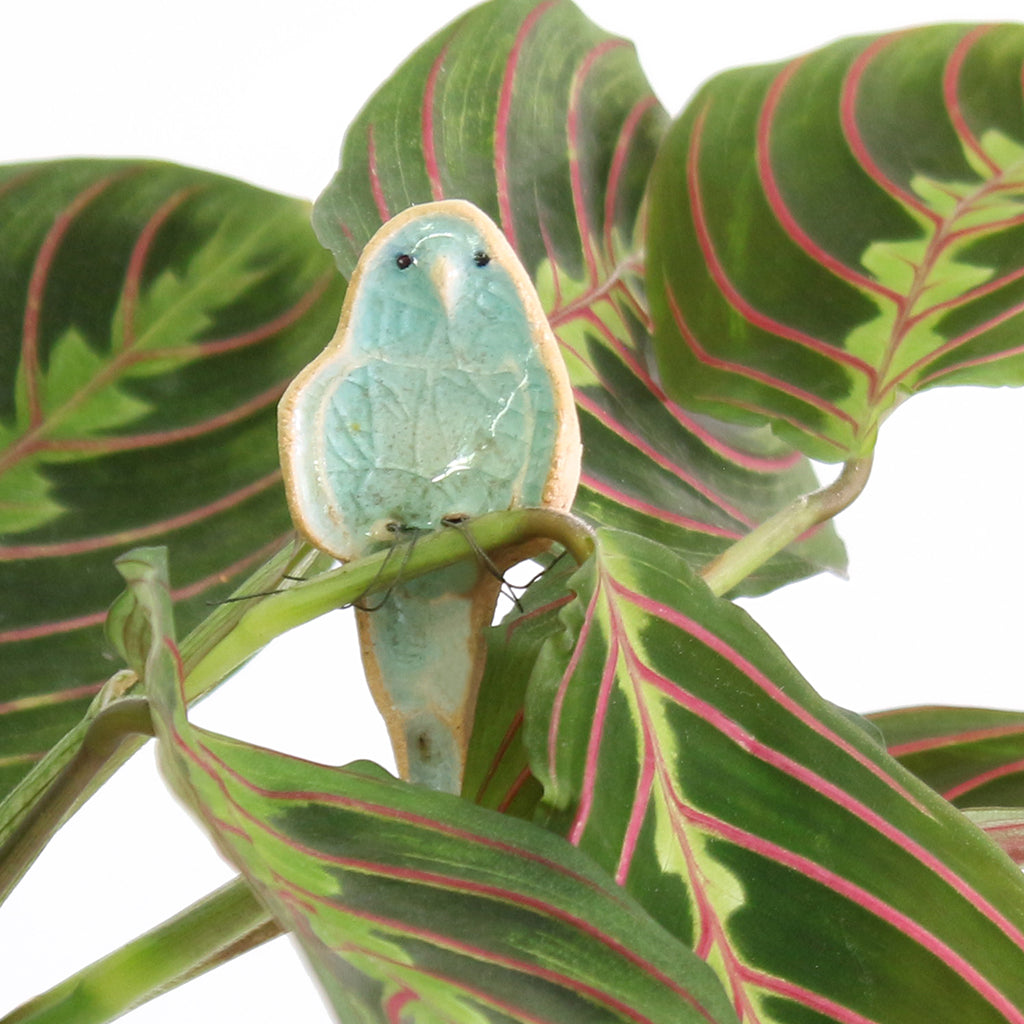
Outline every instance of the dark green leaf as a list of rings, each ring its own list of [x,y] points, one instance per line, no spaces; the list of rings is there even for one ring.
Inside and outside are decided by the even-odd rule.
[[[999,806],[1024,808],[1024,713],[976,708],[931,706],[904,708],[872,714],[869,719],[881,730],[890,753],[906,767],[948,800],[961,807]]]
[[[489,213],[503,229],[532,276],[562,347],[575,390],[584,443],[583,481],[574,510],[593,521],[651,535],[685,553],[691,564],[702,564],[797,495],[817,486],[808,464],[767,432],[741,429],[689,415],[667,398],[653,375],[645,295],[641,207],[647,176],[667,120],[642,73],[632,45],[597,28],[571,3],[504,0],[479,6],[430,40],[380,89],[347,133],[339,171],[316,205],[313,225],[345,274],[350,273],[363,245],[384,220],[411,204],[446,197],[467,198]],[[844,562],[842,548],[828,527],[767,566],[744,585],[751,594]]]
[[[899,766],[863,727],[818,697],[750,618],[731,602],[715,598],[677,555],[645,538],[600,530],[597,554],[571,581],[579,597],[561,610],[564,633],[548,641],[531,682],[524,730],[535,776],[544,784],[549,826],[592,855],[667,928],[713,964],[746,1018],[760,1022],[829,1021],[886,1024],[956,1020],[996,1024],[1024,1020],[1024,881],[1011,863],[960,813]]]
[[[551,833],[450,796],[397,782],[376,766],[360,763],[339,769],[302,761],[192,727],[186,719],[180,665],[173,639],[165,569],[153,552],[138,551],[125,563],[133,598],[150,619],[152,645],[147,658],[146,690],[154,710],[161,762],[171,784],[282,924],[294,931],[342,1020],[388,1022],[415,1012],[445,1022],[659,1022],[677,1024],[736,1021],[721,987],[705,964],[657,925],[585,856]]]
[[[816,458],[834,462],[868,454],[884,417],[909,393],[944,384],[1016,385],[1024,382],[1024,351],[1020,344],[1024,275],[1021,264],[1024,211],[1024,109],[1020,86],[1024,26],[952,25],[842,41],[787,63],[728,71],[707,83],[671,128],[652,177],[649,288],[660,366],[668,391],[687,407],[742,423],[770,423],[778,435]]]
[[[575,568],[567,556],[532,585],[521,598],[521,610],[512,610],[500,624],[489,629],[487,659],[478,697],[477,713],[471,738],[463,785],[463,795],[482,805],[530,819],[541,795],[540,787],[530,773],[527,752],[523,743],[522,732],[526,690],[531,671],[545,640],[562,630],[557,613],[574,596],[566,584]]]
[[[167,542],[175,553],[175,595],[183,628],[195,623],[235,576],[268,555],[291,529],[278,477],[275,401],[293,374],[331,337],[344,286],[308,228],[308,204],[199,171],[149,162],[62,161],[0,168],[0,245],[5,256],[0,295],[0,587],[5,596],[0,631],[0,796],[81,717],[89,701],[120,661],[103,640],[102,621],[120,583],[110,564],[116,555],[142,540]]]

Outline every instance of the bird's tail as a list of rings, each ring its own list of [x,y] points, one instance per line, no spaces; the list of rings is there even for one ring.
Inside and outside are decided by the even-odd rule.
[[[427,576],[397,584],[389,594],[375,598],[379,603],[374,611],[356,610],[364,667],[373,696],[385,720],[402,778],[446,792],[459,793],[486,650],[484,630],[490,624],[501,583],[477,563],[463,562]]]

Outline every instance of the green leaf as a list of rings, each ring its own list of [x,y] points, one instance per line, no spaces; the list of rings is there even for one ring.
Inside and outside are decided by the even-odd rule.
[[[153,640],[146,660],[146,690],[154,711],[161,763],[170,783],[283,926],[293,930],[342,1020],[388,1022],[400,1015],[447,1022],[603,1022],[644,1020],[674,1024],[735,1020],[722,989],[707,966],[655,923],[579,851],[541,829],[447,795],[397,782],[376,766],[358,763],[341,769],[309,763],[191,727],[185,715],[182,674],[173,639],[166,569],[161,552],[137,551],[120,562],[137,606],[148,616]]]
[[[946,384],[1018,385],[1024,382],[1024,351],[1019,342],[1024,287],[1020,248],[1024,230],[1024,120],[1020,91],[1024,25],[950,25],[844,40],[787,63],[731,70],[707,82],[670,130],[651,179],[649,287],[661,371],[670,393],[688,408],[745,424],[769,423],[780,437],[823,461],[842,461],[871,452],[880,423],[908,394]]]
[[[315,206],[314,227],[345,275],[351,273],[360,250],[381,223],[410,204],[448,197],[469,199],[493,217],[510,240],[536,284],[567,363],[575,391],[584,445],[583,479],[574,511],[595,523],[612,524],[656,537],[701,565],[797,495],[817,486],[808,463],[765,431],[739,428],[691,416],[667,398],[653,374],[644,283],[644,246],[640,213],[648,172],[664,132],[667,119],[643,75],[632,45],[597,28],[572,3],[503,0],[476,7],[422,46],[376,94],[347,132],[339,170]],[[845,555],[828,527],[770,563],[746,583],[747,593],[760,592],[823,568],[842,568]]]
[[[571,563],[551,566],[540,580],[534,582],[520,598],[521,608],[511,611],[500,624],[487,630],[487,657],[478,695],[476,716],[471,736],[463,782],[463,796],[479,804],[531,820],[542,791],[531,773],[522,733],[527,684],[533,667],[546,640],[563,630],[557,614],[573,596],[567,582],[575,570]]]
[[[1024,713],[978,708],[929,706],[904,708],[871,714],[868,718],[882,733],[890,754],[945,798],[960,807],[1000,806],[1007,807],[1024,807]]]
[[[548,825],[595,858],[668,929],[713,964],[745,1019],[764,1023],[800,1020],[912,1024],[954,1019],[980,1024],[1024,1020],[1024,882],[1010,861],[956,810],[895,763],[863,727],[818,697],[748,616],[729,601],[715,598],[677,555],[642,537],[599,530],[597,554],[571,581],[579,597],[562,609],[564,633],[548,642],[530,683],[525,729],[534,775],[544,784]]]
[[[120,588],[112,558],[141,540],[168,542],[176,554],[175,594],[183,627],[196,623],[236,577],[278,547],[291,528],[278,477],[275,404],[285,385],[333,333],[344,286],[308,228],[308,204],[189,168],[146,162],[74,160],[0,168],[0,245],[4,254],[0,305],[0,589],[9,596],[0,628],[0,797],[72,726],[116,665],[101,633],[105,610]]]
[[[963,813],[975,824],[1019,866],[1024,866],[1024,810],[1016,808],[967,808]]]

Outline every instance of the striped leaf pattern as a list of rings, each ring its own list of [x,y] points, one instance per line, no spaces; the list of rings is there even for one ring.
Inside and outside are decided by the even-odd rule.
[[[715,598],[671,551],[636,535],[601,530],[597,555],[571,581],[578,597],[561,609],[564,632],[547,641],[530,684],[525,727],[534,773],[544,785],[549,826],[594,857],[668,929],[714,965],[744,1022],[830,1021],[845,1024],[912,1024],[956,1019],[979,1024],[1024,1020],[1024,883],[1016,869],[966,818],[890,759],[872,733],[818,697],[746,614],[730,602]]]
[[[885,36],[848,39],[787,63],[729,71],[706,84],[670,130],[652,177],[648,287],[656,331],[658,360],[668,392],[687,407],[741,423],[770,423],[778,435],[821,461],[840,461],[870,453],[881,421],[904,397],[923,389],[948,384],[1017,385],[1024,382],[1022,233],[1024,229],[1024,100],[1021,87],[1024,25],[926,27]]]
[[[568,583],[574,569],[555,565],[529,587],[521,599],[522,611],[512,610],[500,624],[489,629],[487,658],[478,698],[477,713],[471,738],[463,784],[463,795],[477,803],[531,820],[543,792],[530,770],[528,754],[523,741],[523,727],[528,683],[534,666],[547,640],[563,631],[559,616],[561,609],[574,598]]]
[[[144,672],[165,774],[229,859],[239,867],[279,922],[294,932],[340,1018],[348,1023],[442,1020],[450,1024],[564,1024],[567,1020],[587,1024],[725,1024],[736,1021],[724,992],[707,965],[666,932],[584,855],[551,833],[449,796],[398,783],[376,766],[358,763],[341,769],[312,764],[191,727],[186,717],[179,658],[174,644],[164,550],[141,549],[118,561],[129,586],[117,618],[137,636],[147,630],[151,639]]]
[[[995,806],[1024,808],[1024,713],[980,708],[931,706],[903,708],[871,714],[870,720],[881,730],[890,754],[949,801],[961,807]]]
[[[194,624],[237,574],[261,562],[291,531],[277,466],[275,404],[290,377],[331,337],[344,285],[308,229],[308,205],[216,176],[175,166],[141,162],[61,161],[0,169],[0,219],[5,272],[0,279],[0,734],[0,795],[6,792],[81,716],[102,682],[118,664],[101,633],[106,609],[120,587],[111,559],[143,539],[165,539],[177,554],[175,590],[182,626]]]
[[[429,41],[380,89],[348,131],[338,172],[315,206],[314,227],[346,276],[364,244],[383,221],[413,203],[448,197],[468,198],[496,219],[533,277],[569,367],[581,420],[585,462],[576,511],[590,520],[653,535],[701,565],[797,495],[817,486],[807,463],[766,431],[739,428],[691,415],[667,397],[652,370],[640,209],[648,174],[667,122],[641,71],[631,45],[596,28],[567,0],[503,0],[479,6]],[[744,585],[751,594],[843,562],[842,547],[826,528],[791,552],[778,557]]]
[[[965,808],[965,816],[981,829],[994,842],[1019,866],[1024,867],[1024,810],[1018,807],[1008,808]]]

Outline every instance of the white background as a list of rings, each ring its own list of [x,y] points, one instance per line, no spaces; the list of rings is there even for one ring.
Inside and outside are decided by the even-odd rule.
[[[154,156],[227,173],[271,189],[313,198],[332,176],[343,130],[373,90],[416,45],[469,6],[461,0],[279,0],[179,0],[174,6],[130,0],[2,0],[0,78],[0,161],[84,155]],[[1018,461],[1024,429],[1024,400],[1013,392],[960,389],[920,396],[898,411],[884,429],[869,490],[838,522],[852,556],[849,582],[826,576],[787,588],[750,607],[802,671],[827,697],[859,710],[923,702],[983,704],[1024,709],[1019,666],[1022,552],[1018,539],[1024,504]],[[161,785],[146,749],[59,835],[0,912],[0,1014],[200,897],[232,874]],[[703,79],[728,66],[781,59],[841,36],[931,21],[1020,19],[1020,0],[867,0],[839,5],[783,0],[676,4],[665,0],[580,0],[592,20],[636,41],[642,62],[663,103],[675,113]],[[366,756],[390,766],[381,726],[364,694],[348,620],[340,613],[280,641],[195,714],[197,722],[237,736],[334,764]],[[126,1016],[130,1024],[231,1021],[317,1024],[331,1019],[286,940],[280,940]]]

